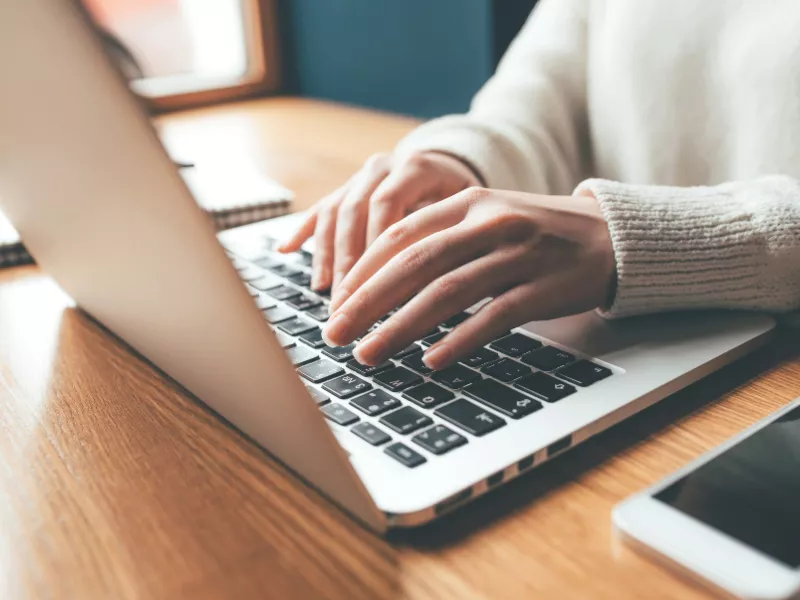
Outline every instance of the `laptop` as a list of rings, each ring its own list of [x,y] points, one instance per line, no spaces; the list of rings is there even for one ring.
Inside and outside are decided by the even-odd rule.
[[[272,250],[294,227],[296,217],[281,218],[216,234],[208,218],[196,204],[127,85],[108,60],[81,7],[71,0],[27,0],[0,3],[0,200],[36,260],[87,313],[367,527],[378,532],[423,524],[499,487],[763,344],[775,326],[772,317],[753,313],[709,312],[664,315],[609,322],[592,312],[515,328],[449,370],[432,374],[420,361],[421,349],[468,316],[458,313],[376,370],[354,362],[348,348],[327,348],[318,333],[327,316],[328,297],[309,290],[310,248],[285,257]]]

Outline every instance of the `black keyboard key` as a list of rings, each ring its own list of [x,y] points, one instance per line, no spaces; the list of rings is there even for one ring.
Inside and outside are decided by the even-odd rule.
[[[352,353],[355,348],[356,344],[353,343],[346,346],[334,347],[327,347],[321,351],[322,353],[332,359],[338,362],[344,362],[353,358]]]
[[[421,352],[412,354],[402,359],[401,363],[409,368],[422,375],[428,375],[434,371],[422,362],[423,355]]]
[[[329,403],[330,399],[319,391],[309,386],[305,386],[312,398],[318,406],[322,406]]]
[[[307,347],[295,346],[290,348],[286,349],[286,353],[294,366],[298,367],[318,360],[318,355]]]
[[[295,313],[283,307],[277,306],[277,307],[265,309],[262,312],[268,322],[272,324],[280,323],[286,321],[295,317]]]
[[[422,339],[441,333],[442,331],[443,330],[438,327],[434,327],[423,335],[421,336],[421,340]]]
[[[407,434],[432,424],[433,420],[428,416],[409,406],[405,406],[381,418],[380,422],[400,434]]]
[[[406,467],[413,468],[427,462],[423,456],[414,450],[399,442],[397,442],[383,449],[385,453],[401,463]]]
[[[360,341],[359,342],[365,338],[371,333],[377,329],[378,329],[379,325],[375,324],[374,324],[361,336],[356,339],[356,341]]]
[[[401,402],[382,390],[376,389],[352,399],[351,405],[370,416],[376,416],[401,406]]]
[[[315,324],[306,320],[298,318],[295,318],[284,321],[277,325],[280,330],[290,335],[297,336],[303,333],[308,332],[316,328]]]
[[[310,287],[311,280],[311,276],[309,273],[301,272],[286,278],[295,285],[306,288]]]
[[[344,399],[354,396],[372,388],[371,384],[352,374],[346,374],[326,382],[322,387],[327,391],[339,398]]]
[[[323,304],[307,311],[305,314],[311,318],[317,321],[324,322],[329,319],[329,309],[327,305]]]
[[[351,431],[359,437],[374,446],[378,446],[391,441],[391,437],[386,433],[372,424],[364,422],[353,427]]]
[[[437,425],[413,437],[412,441],[434,454],[441,455],[467,443],[467,439],[463,436],[442,425]]]
[[[413,372],[403,367],[396,367],[377,374],[372,378],[376,383],[393,391],[400,391],[423,382],[422,378]]]
[[[459,389],[468,384],[481,378],[479,373],[460,364],[456,364],[435,373],[432,377],[435,381],[439,382],[452,389]]]
[[[516,357],[530,351],[541,347],[543,345],[539,341],[519,333],[513,333],[504,337],[494,341],[489,347],[507,355]]]
[[[396,313],[396,310],[392,310],[394,311],[391,311],[385,315],[377,319],[376,322],[377,324],[381,324],[388,320],[392,315]]]
[[[321,336],[321,329],[317,327],[300,335],[299,336],[300,341],[314,349],[318,349],[327,346]]]
[[[326,360],[319,360],[308,364],[297,369],[297,372],[303,377],[313,383],[319,383],[346,373],[339,365]]]
[[[318,297],[302,294],[286,300],[286,304],[292,308],[299,311],[305,311],[318,306],[322,304],[321,300]]]
[[[321,408],[321,409],[325,416],[332,421],[340,425],[345,426],[358,422],[360,419],[356,414],[341,404],[337,403],[331,403]]]
[[[392,358],[395,359],[400,359],[415,353],[421,352],[422,348],[418,344],[414,343],[396,353]]]
[[[466,312],[461,312],[454,315],[442,323],[442,326],[448,328],[454,328],[466,320],[472,315]]]
[[[371,377],[375,374],[393,367],[395,365],[390,361],[386,361],[376,366],[370,366],[364,365],[353,359],[346,364],[347,367],[363,376]]]
[[[475,368],[485,365],[498,359],[500,357],[497,353],[485,348],[480,348],[473,353],[459,362],[464,365]]]
[[[263,291],[266,293],[266,294],[278,300],[283,301],[296,296],[300,296],[300,291],[295,288],[283,285],[279,285]]]
[[[510,382],[533,372],[530,368],[518,362],[508,358],[504,358],[496,362],[483,368],[482,372],[504,382]]]
[[[469,385],[463,390],[464,394],[486,405],[511,418],[518,419],[528,415],[542,408],[540,403],[491,379],[485,379]]]
[[[515,382],[515,386],[544,400],[550,402],[555,402],[571,394],[576,392],[576,388],[542,372],[538,372],[523,378]]]
[[[486,411],[482,408],[471,402],[462,398],[457,400],[438,409],[435,414],[473,435],[482,436],[486,434],[502,427],[506,424],[503,419]]]
[[[426,347],[431,346],[445,337],[449,332],[445,331],[442,331],[426,337],[421,340],[421,344]]]
[[[302,272],[288,265],[284,264],[277,264],[267,269],[277,275],[282,277],[289,278],[296,275],[298,275]]]
[[[612,375],[612,370],[587,360],[581,360],[561,369],[557,372],[558,376],[568,380],[582,387],[586,387],[595,383]]]
[[[572,354],[551,346],[546,346],[538,350],[528,353],[521,357],[522,361],[543,371],[551,371],[559,368],[574,361],[575,357]]]
[[[455,398],[455,394],[432,382],[426,382],[419,386],[406,390],[403,394],[403,396],[418,405],[424,408],[433,408],[451,400]]]

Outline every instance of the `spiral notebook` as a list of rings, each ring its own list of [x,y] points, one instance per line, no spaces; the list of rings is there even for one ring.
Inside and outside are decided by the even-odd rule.
[[[291,191],[272,180],[252,170],[236,170],[205,167],[186,166],[180,170],[185,182],[200,206],[204,208],[212,218],[218,230],[227,229],[284,215],[290,211],[293,195]],[[4,215],[0,211],[0,268],[34,263],[33,259],[26,249],[16,230]]]

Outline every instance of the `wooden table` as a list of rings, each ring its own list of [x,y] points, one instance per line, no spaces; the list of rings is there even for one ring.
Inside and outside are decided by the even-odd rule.
[[[708,593],[619,546],[613,539],[609,511],[619,500],[653,482],[800,394],[798,344],[786,333],[768,347],[430,527],[379,539],[362,529],[164,378],[70,305],[68,299],[35,267],[0,272],[0,599],[191,598],[479,599],[498,598],[704,598]],[[164,136],[175,153],[195,158],[252,162],[297,192],[301,208],[343,181],[371,152],[388,149],[414,124],[413,120],[304,100],[274,99],[196,111],[163,119]]]

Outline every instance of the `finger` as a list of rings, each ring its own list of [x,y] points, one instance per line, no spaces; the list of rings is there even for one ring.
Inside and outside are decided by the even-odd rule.
[[[334,294],[338,285],[362,255],[366,246],[367,224],[370,198],[386,176],[387,167],[376,167],[372,169],[362,171],[360,176],[353,181],[342,202],[338,214],[335,238],[335,252],[333,272],[333,283],[332,290]]]
[[[370,200],[369,217],[367,232],[366,245],[370,246],[384,231],[404,217],[409,207],[419,203],[432,184],[432,176],[426,176],[416,163],[408,161],[395,169],[384,179],[371,196]]]
[[[486,253],[488,240],[475,237],[475,227],[455,226],[445,230],[435,233],[393,257],[385,266],[368,280],[333,314],[325,329],[326,338],[333,343],[344,345],[353,341],[381,317],[439,277]]]
[[[389,228],[372,244],[340,284],[336,303],[332,303],[331,310],[337,311],[352,294],[396,256],[414,244],[433,234],[454,226],[463,220],[469,205],[465,203],[461,193],[453,197],[420,210],[406,217]]]
[[[302,245],[311,237],[315,230],[317,218],[317,212],[313,208],[307,215],[300,226],[290,238],[277,247],[277,251],[284,253],[296,252],[301,249]]]
[[[328,289],[332,282],[332,273],[334,254],[335,228],[339,206],[338,202],[330,202],[319,209],[314,233],[315,247],[312,262],[312,289],[319,291]]]
[[[451,316],[468,308],[488,297],[500,295],[517,282],[519,269],[514,268],[514,259],[500,253],[491,253],[444,275],[433,282],[377,329],[359,343],[354,352],[357,359],[364,364],[371,365],[379,364],[413,342],[421,339],[427,333]]]
[[[491,342],[507,332],[512,328],[547,315],[555,314],[559,287],[546,279],[515,287],[490,301],[473,315],[454,329],[440,341],[426,350],[423,359],[426,365],[435,370],[440,370],[467,356],[477,348]]]

